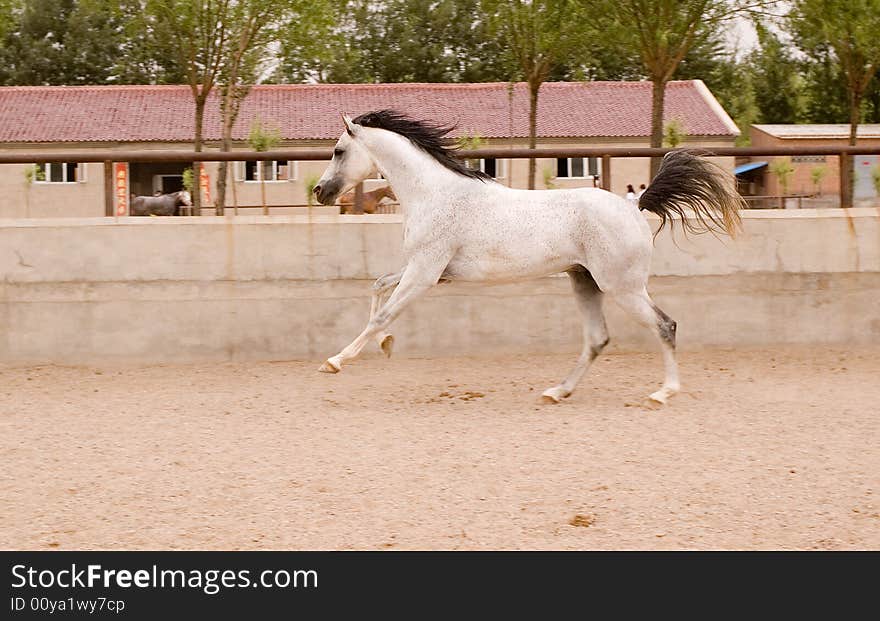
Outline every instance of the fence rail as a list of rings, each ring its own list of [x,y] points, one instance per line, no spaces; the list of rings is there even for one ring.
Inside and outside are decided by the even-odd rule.
[[[262,151],[204,151],[160,150],[150,151],[136,150],[88,150],[73,152],[68,151],[12,150],[0,153],[0,164],[24,164],[38,162],[50,163],[75,161],[85,163],[108,162],[106,161],[139,163],[148,162],[180,162],[259,161],[282,160],[317,161],[332,159],[332,149],[313,149]],[[458,151],[457,155],[462,158],[503,158],[514,159],[580,157],[657,157],[678,149],[643,147],[606,147],[538,148],[534,149],[497,147]],[[781,156],[804,155],[869,155],[880,154],[880,146],[794,146],[788,147],[718,147],[689,149],[710,156]]]
[[[113,162],[141,163],[146,162],[171,162],[268,161],[272,160],[311,161],[329,160],[332,156],[332,149],[313,149],[262,151],[185,151],[169,150],[143,151],[98,149],[73,152],[26,150],[11,150],[0,154],[0,164],[56,163],[63,162],[104,163],[105,187],[112,188]],[[602,169],[600,177],[603,188],[610,189],[612,158],[620,157],[633,158],[662,156],[677,149],[644,147],[562,148],[509,148],[500,147],[458,151],[457,156],[470,159],[483,158],[513,159],[566,158],[589,157],[602,159]],[[880,146],[850,146],[729,147],[696,148],[691,150],[709,156],[730,157],[814,155],[839,156],[841,207],[849,207],[847,190],[852,174],[852,155],[880,155]],[[105,198],[108,216],[113,214],[113,197],[109,192]]]

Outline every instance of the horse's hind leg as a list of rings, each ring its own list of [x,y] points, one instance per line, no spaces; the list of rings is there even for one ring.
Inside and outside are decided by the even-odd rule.
[[[669,397],[680,391],[680,386],[677,365],[675,357],[676,337],[676,323],[658,307],[653,303],[646,290],[642,289],[640,292],[614,295],[615,302],[641,324],[651,329],[660,342],[664,358],[665,376],[664,382],[661,388],[649,396],[651,400],[660,404],[665,404]]]
[[[372,293],[370,317],[370,321],[372,321],[381,307],[384,295],[388,290],[398,285],[403,272],[401,271],[396,273],[383,276],[376,280],[372,288]],[[391,357],[394,341],[394,337],[383,330],[376,334],[375,340],[387,357]]]
[[[602,308],[602,294],[591,274],[585,270],[572,270],[568,272],[580,312],[582,316],[583,326],[583,350],[574,368],[561,384],[548,389],[541,395],[547,400],[555,403],[570,395],[589,367],[592,362],[599,354],[608,342],[608,335]]]

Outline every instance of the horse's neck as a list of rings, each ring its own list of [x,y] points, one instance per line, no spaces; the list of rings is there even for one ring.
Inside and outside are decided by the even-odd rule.
[[[411,215],[424,210],[434,210],[447,201],[438,201],[438,194],[441,190],[446,197],[457,186],[462,186],[473,181],[446,168],[425,152],[415,146],[405,137],[383,130],[372,132],[367,146],[379,170],[388,181],[405,215]]]

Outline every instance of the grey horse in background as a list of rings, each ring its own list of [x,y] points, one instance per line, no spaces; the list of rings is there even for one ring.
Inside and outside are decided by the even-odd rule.
[[[192,206],[192,199],[190,193],[183,189],[182,191],[154,196],[141,196],[131,195],[130,214],[133,216],[172,216],[179,215],[179,206]]]

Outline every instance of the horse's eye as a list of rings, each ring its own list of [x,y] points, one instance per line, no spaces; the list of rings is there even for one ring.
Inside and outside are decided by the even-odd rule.
[[[336,148],[333,153],[334,157],[340,157],[344,154],[344,150],[340,149]]]

